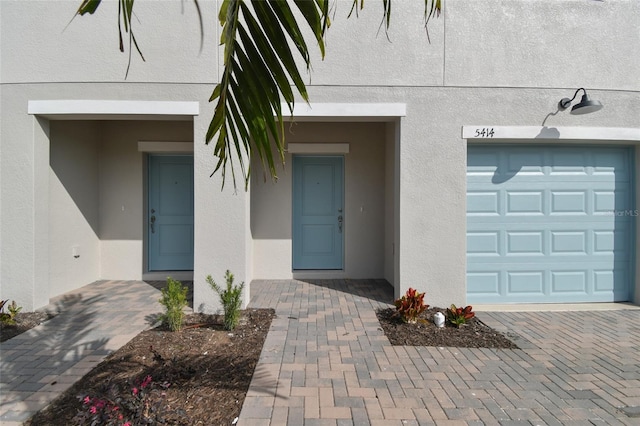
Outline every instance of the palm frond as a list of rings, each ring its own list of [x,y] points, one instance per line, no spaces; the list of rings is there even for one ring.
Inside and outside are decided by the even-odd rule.
[[[212,93],[209,101],[217,101],[213,119],[206,135],[206,144],[215,140],[214,154],[218,159],[214,172],[221,169],[224,186],[227,161],[236,156],[242,171],[246,189],[249,183],[250,165],[243,164],[254,155],[261,163],[267,179],[267,171],[272,178],[277,179],[275,152],[280,162],[284,162],[284,120],[281,106],[284,101],[292,114],[295,102],[292,83],[303,100],[309,101],[305,84],[298,68],[289,43],[294,45],[306,66],[310,67],[310,56],[306,41],[290,7],[286,0],[224,0],[218,17],[222,26],[221,42],[224,46],[224,69],[221,80]],[[324,34],[329,24],[328,3],[324,0],[301,0],[294,3],[311,29],[322,53],[324,52]]]
[[[255,156],[261,164],[267,180],[267,170],[272,179],[277,179],[275,152],[280,162],[284,163],[284,119],[281,105],[285,103],[292,115],[296,97],[293,86],[301,100],[309,102],[309,96],[294,56],[296,49],[308,72],[311,64],[310,53],[300,25],[304,22],[309,28],[323,59],[325,55],[325,34],[330,24],[329,0],[223,0],[218,13],[218,19],[222,27],[220,42],[224,47],[222,76],[208,100],[216,103],[214,113],[206,134],[206,143],[215,142],[213,153],[218,160],[212,175],[220,170],[224,187],[228,163],[231,169],[233,185],[236,189],[234,156],[239,166],[247,189],[251,172],[250,162]],[[124,51],[123,32],[128,34],[129,42],[128,74],[133,47],[144,60],[132,28],[134,0],[119,0],[118,25],[120,37],[120,50]],[[425,27],[433,16],[438,17],[442,9],[442,0],[425,0]],[[76,15],[93,14],[98,8],[102,0],[83,0]],[[382,0],[383,14],[382,25],[387,31],[391,24],[392,0]],[[354,0],[349,15],[364,8],[364,0]],[[203,30],[202,17],[198,0],[193,0],[200,20],[201,46]],[[290,5],[294,5],[302,18],[297,18]]]

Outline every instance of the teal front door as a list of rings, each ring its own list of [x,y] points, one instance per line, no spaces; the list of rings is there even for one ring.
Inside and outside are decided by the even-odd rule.
[[[194,206],[193,197],[193,156],[174,156],[152,155],[149,158],[148,173],[148,267],[149,271],[168,271],[193,270],[193,237],[194,219],[193,210]]]
[[[343,158],[326,156],[294,156],[293,164],[293,270],[336,270],[343,269],[343,246],[344,224],[343,197]]]

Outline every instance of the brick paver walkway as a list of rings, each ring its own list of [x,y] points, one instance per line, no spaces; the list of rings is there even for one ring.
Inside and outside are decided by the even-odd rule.
[[[391,346],[381,330],[374,311],[393,299],[391,287],[384,282],[359,281],[253,281],[251,307],[274,307],[278,315],[268,336],[239,420],[240,425],[526,425],[639,425],[640,418],[640,310],[569,312],[480,313],[479,318],[492,327],[518,335],[519,350],[505,350]]]
[[[143,282],[135,281],[100,281],[54,299],[48,309],[60,312],[57,316],[35,328],[0,344],[0,424],[4,426],[18,425],[47,405],[98,364],[110,353],[120,348],[144,329],[148,328],[162,308],[159,303],[160,291]]]

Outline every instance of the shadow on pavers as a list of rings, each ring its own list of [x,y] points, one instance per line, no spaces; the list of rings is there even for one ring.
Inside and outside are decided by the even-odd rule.
[[[58,380],[59,376],[70,375],[70,370],[87,355],[108,353],[105,346],[110,339],[98,335],[95,331],[96,327],[96,312],[90,308],[104,301],[104,296],[95,296],[83,299],[80,294],[64,295],[54,303],[54,310],[59,313],[51,319],[19,335],[0,344],[2,353],[0,382],[2,386],[2,399],[0,403],[0,423],[25,421],[38,410],[44,408],[53,396],[61,393],[73,384],[65,380]],[[15,406],[37,392],[51,393],[48,397],[43,395],[42,406],[33,411],[15,410]],[[90,370],[85,371],[75,370],[72,375],[85,374]],[[33,401],[28,405],[33,406]]]

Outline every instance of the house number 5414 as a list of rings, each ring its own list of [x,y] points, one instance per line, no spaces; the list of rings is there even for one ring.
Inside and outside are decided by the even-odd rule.
[[[478,138],[490,138],[494,137],[495,131],[494,133],[494,128],[476,128],[475,131],[475,137]]]

